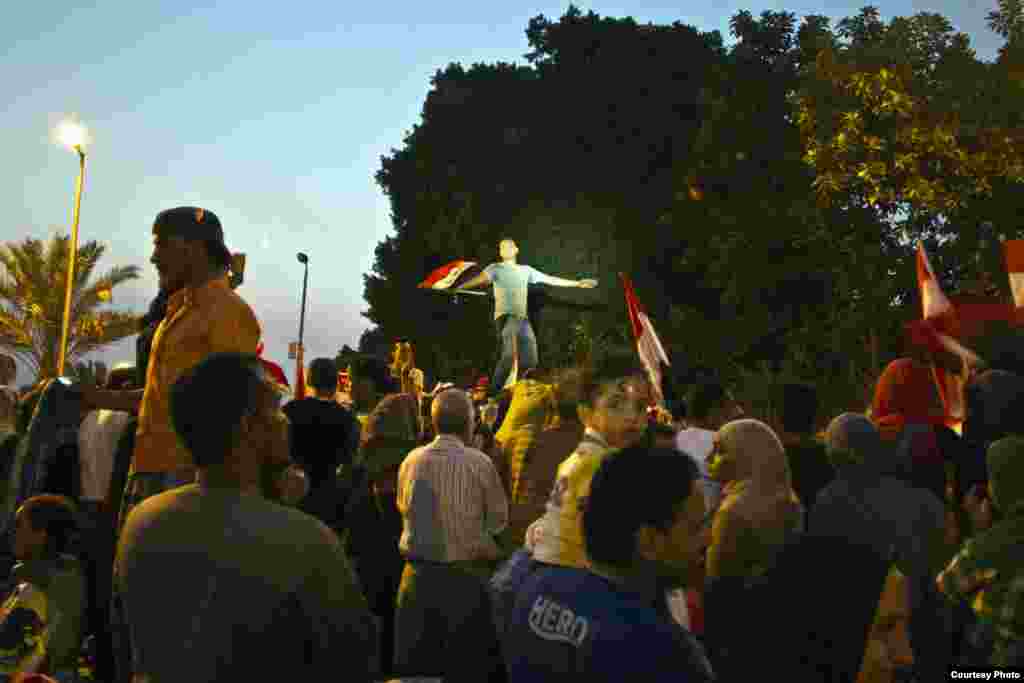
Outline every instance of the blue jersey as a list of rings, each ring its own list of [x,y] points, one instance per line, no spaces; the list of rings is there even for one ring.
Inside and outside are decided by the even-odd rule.
[[[538,683],[577,680],[593,683],[615,683],[631,681],[686,683],[713,681],[713,675],[702,649],[685,629],[672,621],[667,611],[658,609],[659,598],[632,591],[586,570],[560,567],[544,567],[531,574],[518,595],[505,636],[505,654],[510,683]]]

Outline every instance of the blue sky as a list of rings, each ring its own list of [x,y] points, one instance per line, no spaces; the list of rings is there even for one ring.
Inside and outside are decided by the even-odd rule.
[[[152,219],[159,210],[178,205],[200,205],[219,214],[231,249],[248,253],[247,280],[241,291],[262,321],[268,357],[287,366],[287,343],[297,337],[302,269],[294,257],[297,250],[310,254],[310,285],[306,325],[307,358],[333,354],[346,343],[354,347],[368,323],[363,317],[362,275],[372,267],[374,246],[391,232],[388,201],[373,180],[381,156],[401,144],[403,136],[418,120],[431,75],[451,62],[525,62],[527,21],[538,14],[559,19],[569,4],[508,2],[354,3],[326,2],[255,3],[131,2],[125,0],[69,9],[61,2],[13,3],[0,26],[0,79],[5,93],[0,111],[0,195],[4,208],[0,242],[69,231],[76,158],[51,142],[51,129],[66,114],[75,113],[89,126],[92,137],[81,221],[81,240],[99,240],[108,246],[105,266],[140,264],[144,276],[115,290],[114,307],[142,312],[156,291],[156,274],[149,263]],[[707,0],[697,3],[577,3],[585,11],[658,23],[679,21],[728,36],[728,19],[737,11],[782,10],[840,18],[856,13],[862,2],[766,2],[757,5]],[[984,17],[996,0],[937,0],[927,4],[898,0],[879,5],[884,17],[938,11],[969,36],[982,59],[992,59],[1002,41],[987,29]],[[126,340],[101,355],[107,362],[134,361],[134,343]]]

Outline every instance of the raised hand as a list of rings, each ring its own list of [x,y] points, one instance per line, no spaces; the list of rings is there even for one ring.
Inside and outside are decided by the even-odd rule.
[[[589,289],[594,288],[598,285],[598,281],[595,279],[584,279],[578,281],[578,286],[581,288],[585,288]]]

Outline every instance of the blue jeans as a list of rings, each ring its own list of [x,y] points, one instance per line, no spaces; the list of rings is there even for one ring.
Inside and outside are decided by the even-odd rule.
[[[532,327],[528,319],[512,315],[503,315],[495,321],[496,327],[500,340],[500,354],[491,383],[491,391],[497,393],[502,390],[512,369],[514,359],[518,351],[518,371],[520,375],[528,369],[536,367],[538,362],[537,341]]]

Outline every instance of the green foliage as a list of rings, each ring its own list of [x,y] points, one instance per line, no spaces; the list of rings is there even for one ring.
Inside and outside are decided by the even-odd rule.
[[[56,373],[62,330],[70,237],[56,236],[47,243],[32,239],[0,246],[0,264],[3,268],[0,278],[0,346],[30,366],[39,378],[53,377]],[[94,272],[105,251],[105,246],[90,241],[78,249],[73,292],[67,356],[69,366],[73,369],[75,360],[137,332],[138,316],[127,312],[110,310],[106,305],[114,287],[138,277],[138,266],[116,267],[93,279]]]
[[[420,366],[439,376],[453,376],[462,368],[491,369],[496,345],[489,301],[474,296],[454,305],[451,298],[414,287],[430,270],[456,258],[492,262],[502,236],[518,240],[521,260],[555,276],[599,278],[596,290],[554,290],[537,327],[542,361],[553,366],[577,361],[611,347],[632,344],[618,272],[628,272],[659,334],[681,365],[715,367],[748,388],[792,375],[826,388],[828,406],[862,408],[881,366],[902,352],[903,323],[918,316],[913,241],[928,238],[939,276],[954,290],[978,275],[988,219],[1007,237],[1024,201],[1009,175],[988,174],[989,200],[938,210],[926,203],[906,201],[908,185],[875,187],[872,165],[907,133],[900,104],[884,115],[866,111],[865,98],[906,98],[914,126],[949,112],[932,110],[946,101],[962,127],[977,130],[1012,121],[1016,99],[992,100],[1007,71],[978,61],[967,38],[938,13],[883,21],[874,7],[840,20],[782,12],[738,13],[729,24],[736,43],[727,51],[720,35],[682,24],[645,25],[570,8],[557,22],[540,15],[528,22],[528,64],[451,64],[433,77],[420,122],[382,162],[376,179],[390,199],[395,234],[377,246],[374,270],[365,277],[366,317],[378,326],[373,334],[412,339]],[[842,134],[850,112],[859,113],[863,129],[843,153],[827,150],[811,165],[805,159],[811,137],[820,146]],[[945,180],[941,165],[923,180],[947,182],[947,191],[971,194],[987,160]],[[840,92],[826,74],[878,73],[887,68],[886,89],[863,79],[863,92]],[[829,176],[817,163],[867,164],[865,177]],[[1018,0],[1002,0],[996,26],[1014,25]],[[829,190],[830,204],[820,203],[819,187]],[[933,153],[945,138],[929,141]]]

